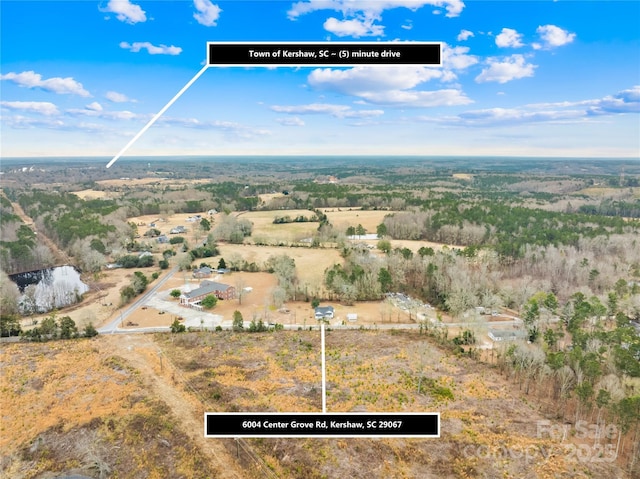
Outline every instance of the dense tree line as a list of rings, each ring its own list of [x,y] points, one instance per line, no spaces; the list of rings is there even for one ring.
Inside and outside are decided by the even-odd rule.
[[[283,216],[276,216],[273,221],[273,224],[301,223],[306,222],[317,222],[318,218],[315,214],[310,217],[302,215],[299,215],[293,218],[287,214]]]
[[[0,195],[0,269],[10,274],[19,272],[39,269],[53,265],[53,256],[49,248],[40,242],[32,228],[26,225],[14,211],[11,202],[4,196]]]
[[[19,333],[22,338],[26,340],[39,342],[60,339],[75,339],[83,337],[88,338],[98,335],[98,332],[91,323],[87,324],[83,331],[80,331],[72,318],[68,316],[64,316],[58,319],[55,313],[53,313],[41,320],[37,326],[23,332],[18,324]],[[6,324],[6,318],[1,324]],[[3,327],[3,333],[5,332]]]
[[[577,245],[581,238],[605,237],[626,232],[636,232],[640,230],[640,223],[626,221],[622,218],[618,218],[548,211],[483,200],[475,204],[468,204],[453,196],[427,201],[421,211],[397,213],[388,215],[384,221],[386,234],[395,239],[426,240],[461,245],[489,245],[502,256],[512,258],[522,257],[528,245],[544,246]]]
[[[582,205],[578,208],[579,212],[591,215],[600,215],[633,218],[640,218],[640,199],[633,202],[627,201],[617,201],[608,199],[602,201],[598,204],[586,205]]]
[[[583,293],[577,293],[561,307],[560,322],[544,322],[539,321],[540,310],[529,310],[529,324],[539,323],[540,334],[528,344],[520,343],[505,346],[498,354],[497,363],[503,372],[517,381],[525,393],[537,395],[549,412],[559,419],[569,420],[576,425],[583,419],[603,428],[608,424],[614,424],[618,427],[614,438],[596,435],[594,444],[606,443],[608,438],[617,441],[609,446],[615,449],[615,457],[626,457],[630,472],[637,473],[640,468],[635,459],[638,453],[640,422],[640,391],[629,378],[640,378],[640,337],[632,326],[626,313],[618,309],[616,301],[610,301],[606,307],[597,297],[587,298]]]

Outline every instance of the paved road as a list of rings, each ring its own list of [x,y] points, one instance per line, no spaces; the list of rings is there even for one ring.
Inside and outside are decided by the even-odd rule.
[[[117,318],[106,325],[98,329],[99,334],[110,334],[117,333],[132,332],[131,330],[123,331],[118,327],[125,321],[128,316],[145,303],[160,289],[169,278],[179,270],[178,266],[175,266],[164,276],[155,282],[151,288],[147,290],[144,294],[140,296],[131,304],[121,311]],[[162,328],[141,328],[134,331],[137,332],[149,332],[152,330],[157,330],[166,331],[170,329],[167,326]]]

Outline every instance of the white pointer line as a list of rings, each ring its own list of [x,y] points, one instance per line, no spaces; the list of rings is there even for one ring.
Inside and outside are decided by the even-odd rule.
[[[325,344],[325,334],[324,321],[322,321],[321,326],[321,352],[322,374],[322,412],[323,414],[327,412],[326,401],[326,367]]]
[[[171,99],[130,141],[106,166],[106,168],[110,168],[145,132],[148,128],[152,126],[163,113],[187,90],[209,67],[211,65],[207,64]]]

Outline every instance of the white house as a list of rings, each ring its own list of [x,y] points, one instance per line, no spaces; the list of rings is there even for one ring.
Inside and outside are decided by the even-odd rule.
[[[331,306],[321,307],[319,306],[315,308],[315,317],[317,320],[326,319],[333,319],[334,317],[334,308]]]

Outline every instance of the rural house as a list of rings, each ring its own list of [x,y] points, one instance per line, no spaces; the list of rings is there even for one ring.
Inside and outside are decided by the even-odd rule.
[[[330,306],[322,307],[319,306],[315,308],[315,317],[317,320],[326,319],[333,319],[334,315],[334,310],[333,306]]]
[[[503,330],[489,329],[488,336],[494,341],[509,341],[521,339],[526,339],[528,336],[527,332],[519,330]]]
[[[236,294],[236,289],[232,286],[211,281],[202,281],[199,287],[192,291],[185,291],[180,297],[180,304],[189,307],[193,305],[198,304],[207,296],[211,294],[215,295],[218,299],[227,300],[235,298]]]
[[[207,266],[204,266],[193,270],[192,276],[195,278],[206,278],[210,277],[213,273],[213,269]]]

